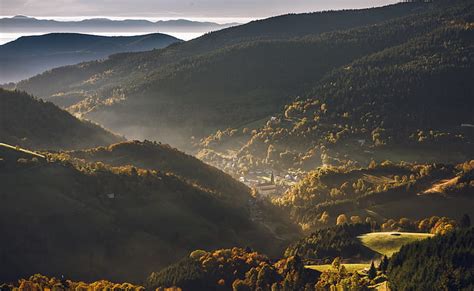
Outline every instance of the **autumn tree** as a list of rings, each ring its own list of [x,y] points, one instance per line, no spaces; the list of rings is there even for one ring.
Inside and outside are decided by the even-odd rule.
[[[345,214],[341,214],[337,217],[336,224],[336,225],[340,225],[344,224],[348,222],[347,216]]]

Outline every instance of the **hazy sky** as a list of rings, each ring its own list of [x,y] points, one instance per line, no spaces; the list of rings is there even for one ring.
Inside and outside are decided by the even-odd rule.
[[[172,18],[185,17],[222,18],[226,17],[235,18],[256,18],[265,17],[292,12],[306,12],[333,9],[356,8],[379,6],[399,2],[387,0],[0,0],[0,15],[6,16],[21,15],[44,17],[80,17],[85,16],[90,17],[94,16],[127,17],[161,17]]]

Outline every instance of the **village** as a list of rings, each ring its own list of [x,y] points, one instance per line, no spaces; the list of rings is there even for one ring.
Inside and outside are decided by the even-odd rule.
[[[239,176],[238,180],[246,185],[251,188],[256,190],[257,195],[256,198],[261,199],[278,197],[282,195],[294,184],[299,181],[299,176],[294,173],[282,173],[271,169],[261,170],[250,171],[245,175]]]
[[[233,178],[246,185],[250,188],[255,190],[257,199],[271,199],[282,195],[302,178],[306,175],[306,172],[299,169],[294,169],[282,170],[264,166],[258,167],[253,167],[247,171],[242,171],[238,165],[237,158],[233,156],[222,156],[220,155],[212,161],[207,161],[208,163],[232,176]]]

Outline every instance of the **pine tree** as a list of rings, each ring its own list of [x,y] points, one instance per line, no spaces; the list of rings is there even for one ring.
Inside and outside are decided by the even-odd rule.
[[[386,273],[388,267],[389,261],[387,256],[385,254],[381,261],[378,267],[378,270],[382,272],[382,273]]]
[[[460,227],[463,228],[469,228],[471,226],[471,222],[470,218],[468,214],[464,214],[461,219],[460,222]]]
[[[373,260],[370,267],[370,268],[368,272],[368,278],[371,280],[375,278],[377,274],[377,271],[374,265]]]

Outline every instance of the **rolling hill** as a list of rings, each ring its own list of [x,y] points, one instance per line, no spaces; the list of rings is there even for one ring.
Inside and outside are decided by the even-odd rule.
[[[330,263],[337,257],[343,258],[346,262],[357,263],[365,263],[378,257],[380,255],[360,242],[357,236],[372,232],[370,224],[344,224],[321,229],[313,232],[301,239],[296,241],[289,245],[285,251],[284,256],[289,257],[297,255],[308,265],[312,266]]]
[[[119,143],[106,147],[101,147],[85,150],[70,151],[68,154],[76,158],[82,159],[92,162],[101,162],[113,166],[120,166],[131,165],[139,168],[152,170],[157,169],[165,173],[170,172],[192,183],[200,184],[202,187],[223,193],[230,199],[234,199],[238,203],[246,203],[249,198],[241,193],[250,194],[250,189],[243,184],[235,180],[230,176],[219,170],[202,162],[194,157],[181,152],[174,148],[160,143],[144,141],[145,142],[131,141]]]
[[[425,233],[396,232],[376,232],[365,234],[359,237],[363,245],[375,251],[388,257],[390,257],[394,254],[399,251],[401,247],[407,244],[433,237],[433,234]]]
[[[111,37],[72,33],[51,33],[37,36],[25,36],[13,41],[0,46],[0,83],[16,82],[30,77],[56,67],[75,64],[87,61],[105,59],[111,54],[123,52],[129,52],[146,51],[163,48],[174,43],[182,41],[166,34],[155,33],[146,35]]]
[[[188,146],[190,136],[201,136],[221,127],[234,126],[267,116],[282,107],[291,97],[310,88],[310,84],[322,77],[325,73],[366,54],[405,42],[411,37],[418,35],[439,24],[441,20],[433,18],[418,18],[431,10],[432,4],[406,3],[380,8],[280,16],[214,32],[191,41],[171,46],[165,50],[152,52],[116,55],[104,62],[92,62],[70,67],[59,68],[18,83],[17,87],[52,101],[76,113],[83,115],[131,138],[148,138],[161,140],[178,146]],[[380,27],[376,25],[387,21],[395,21]],[[414,21],[415,25],[405,26],[406,21]],[[393,20],[416,14],[412,18]],[[380,37],[373,37],[374,32],[381,33]],[[157,126],[146,126],[151,122]]]
[[[133,151],[152,156],[158,165],[160,150],[170,156],[163,159],[163,168],[143,169],[128,165],[113,167],[102,162],[90,162],[75,158],[66,153],[43,152],[38,156],[16,148],[0,145],[1,216],[0,231],[10,238],[1,242],[0,255],[5,266],[0,275],[0,281],[9,282],[38,273],[49,276],[75,278],[82,280],[97,280],[105,278],[138,283],[152,271],[159,269],[179,259],[195,249],[209,249],[236,246],[261,249],[270,254],[278,253],[288,239],[298,234],[298,230],[282,216],[271,215],[277,230],[271,230],[262,222],[250,218],[253,204],[249,189],[222,173],[182,153],[150,143],[114,145],[109,149],[123,159],[130,146],[130,159],[134,159]],[[174,168],[179,174],[170,173],[171,167],[166,165],[166,159],[172,160],[174,156],[179,163]],[[178,167],[191,167],[197,174],[187,173]],[[212,175],[216,182],[210,182],[203,179],[207,175]],[[271,208],[261,208],[271,214]],[[154,158],[149,148],[157,154]],[[95,151],[100,153],[104,148]],[[183,178],[179,173],[188,176]]]
[[[37,99],[23,92],[11,91],[0,89],[0,142],[32,148],[53,149],[76,149],[84,147],[93,147],[103,145],[107,145],[125,140],[123,138],[109,132],[103,128],[93,123],[78,119],[50,102],[46,102]]]
[[[474,202],[472,194],[474,184],[473,177],[474,161],[456,165],[436,164],[409,164],[405,163],[395,164],[387,162],[377,165],[373,163],[369,168],[351,167],[323,167],[312,171],[283,195],[274,199],[274,203],[286,209],[290,214],[295,222],[299,223],[309,229],[316,229],[337,223],[339,216],[343,215],[347,220],[351,217],[359,221],[376,221],[381,224],[388,219],[399,219],[403,218],[418,219],[433,216],[444,216],[457,218],[463,213],[474,215],[472,206]],[[444,179],[454,179],[458,182],[453,184],[442,192],[425,194],[426,189],[430,189]]]

